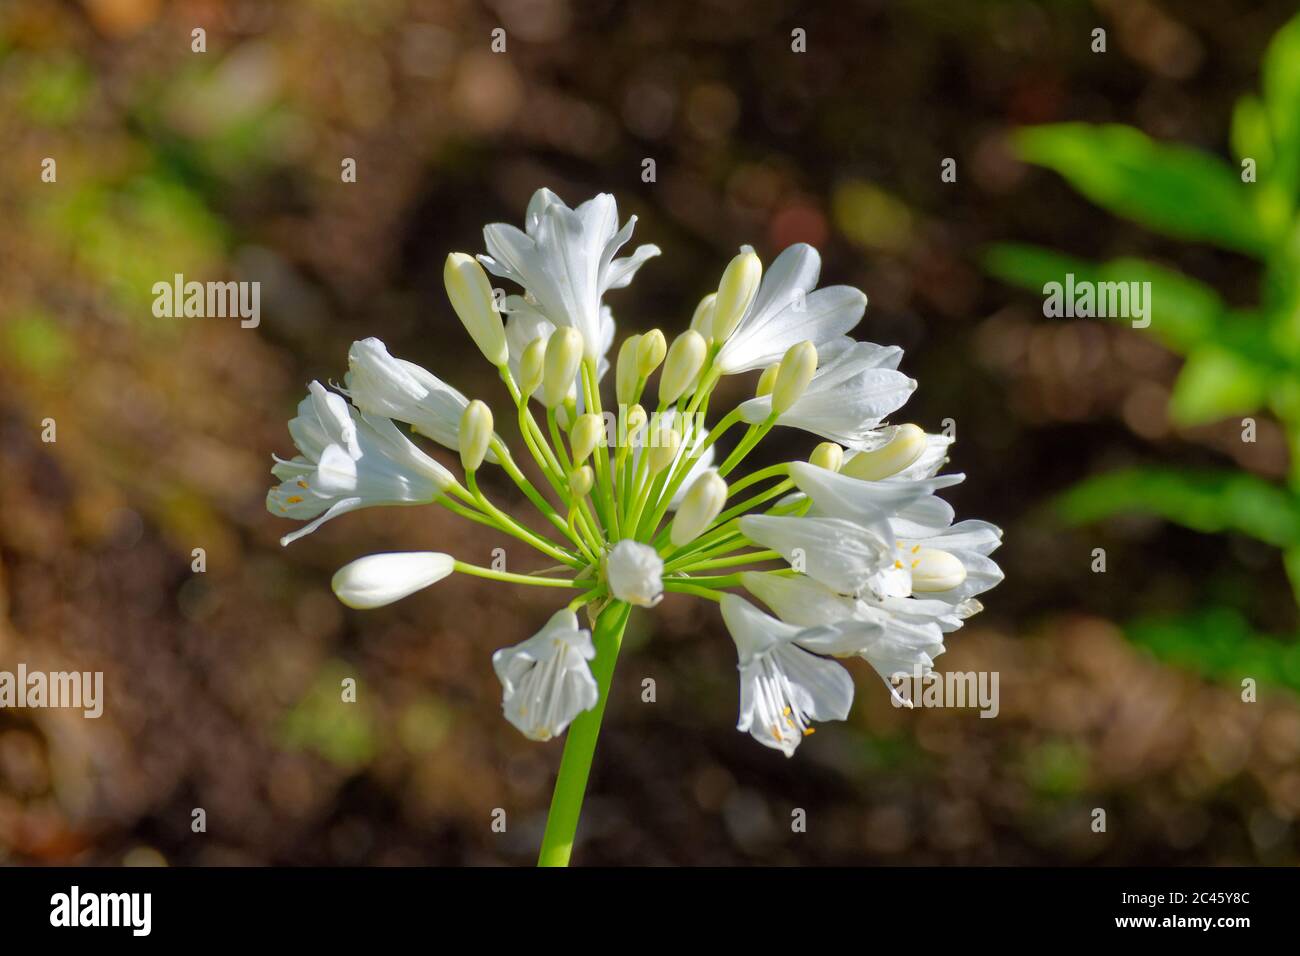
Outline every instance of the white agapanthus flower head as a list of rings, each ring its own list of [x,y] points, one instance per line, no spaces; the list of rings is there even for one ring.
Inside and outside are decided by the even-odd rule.
[[[666,592],[716,601],[739,654],[740,730],[790,756],[818,722],[846,718],[854,685],[838,659],[861,658],[887,680],[896,673],[930,672],[949,635],[982,607],[977,598],[1003,577],[990,556],[1000,542],[1000,530],[984,521],[960,521],[939,494],[964,476],[941,475],[952,441],[907,422],[891,422],[917,385],[899,370],[902,351],[849,338],[866,308],[866,296],[848,285],[819,288],[820,256],[804,243],[785,249],[766,267],[751,247],[741,248],[673,334],[654,329],[619,345],[614,376],[605,376],[617,332],[604,293],[625,287],[659,248],[648,244],[619,259],[636,219],[620,224],[614,197],[602,194],[573,208],[544,188],[528,204],[523,229],[499,223],[484,228],[486,255],[449,254],[444,269],[449,308],[503,381],[499,401],[473,400],[416,363],[392,356],[377,338],[353,343],[343,388],[333,393],[314,381],[288,428],[300,454],[272,468],[281,483],[267,494],[270,512],[310,523],[282,539],[287,543],[346,511],[368,506],[430,503],[511,536],[540,555],[540,568],[514,571],[477,566],[436,551],[365,556],[337,572],[333,588],[350,607],[375,608],[422,590],[453,572],[562,593],[561,606],[536,635],[493,656],[507,719],[532,740],[570,733],[542,859],[566,859],[575,814],[565,801],[580,800],[624,627],[632,607],[654,607]],[[823,439],[808,459],[741,471],[752,450],[779,424]],[[476,474],[485,460],[535,509],[530,519],[504,509],[480,487]],[[723,376],[761,370],[752,398],[722,409],[715,390]],[[404,434],[395,421],[459,455],[460,478]],[[499,307],[484,269],[518,286]],[[505,416],[523,439],[513,451],[493,428]],[[765,612],[735,592],[744,590],[774,613]],[[583,609],[593,630],[578,625]]]

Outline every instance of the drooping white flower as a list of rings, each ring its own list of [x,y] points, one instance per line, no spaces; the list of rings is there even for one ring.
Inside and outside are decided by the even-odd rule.
[[[882,419],[902,406],[916,387],[916,382],[895,369],[902,351],[840,337],[818,348],[821,364],[799,399],[777,417],[777,424],[800,428],[854,449],[865,447]],[[740,406],[742,418],[749,423],[763,422],[772,412],[773,395],[755,397]]]
[[[769,606],[781,620],[802,630],[795,640],[801,647],[819,654],[837,657],[859,657],[871,664],[900,703],[905,701],[890,678],[900,672],[930,674],[934,659],[944,652],[943,634],[962,626],[949,604],[906,598],[854,598],[839,594],[803,574],[791,577],[748,571],[742,577],[745,588]]]
[[[409,424],[418,432],[453,451],[458,449],[460,420],[469,401],[464,395],[417,364],[393,357],[380,339],[372,337],[352,343],[348,357],[349,369],[345,376],[346,393],[361,412],[371,416],[380,416]],[[496,454],[489,452],[487,460],[496,462]]]
[[[575,612],[565,609],[555,613],[538,633],[517,645],[496,651],[491,661],[503,688],[503,712],[507,719],[530,739],[544,741],[561,734],[578,714],[595,706],[598,700],[598,687],[588,664],[596,655],[590,632],[579,627]]]
[[[818,351],[856,326],[865,311],[867,298],[860,290],[847,286],[833,286],[814,291],[820,273],[820,255],[812,246],[800,243],[788,247],[772,263],[763,276],[757,295],[717,355],[717,365],[724,374],[732,374],[764,367],[779,360],[790,347],[802,341],[811,341]]]
[[[764,745],[791,757],[803,738],[813,732],[810,721],[846,720],[852,703],[854,689],[852,679],[843,666],[803,649],[797,642],[804,630],[771,617],[736,595],[726,593],[721,600],[721,613],[738,651],[740,677],[740,712],[737,727]]]
[[[371,609],[393,603],[441,580],[453,572],[455,561],[449,554],[430,552],[395,552],[370,555],[353,561],[338,570],[332,578],[331,588],[343,604],[356,609]]]
[[[328,392],[315,380],[309,386],[309,395],[298,406],[298,415],[289,424],[290,433],[301,454],[288,461],[277,459],[272,472],[282,483],[268,491],[267,507],[272,513],[299,520],[316,519],[280,540],[283,546],[315,530],[328,519],[359,508],[381,505],[431,504],[455,479],[446,469],[415,446],[388,419],[364,415],[347,404],[340,395]]]
[[[664,563],[654,548],[646,544],[629,539],[623,539],[615,545],[606,558],[606,574],[610,590],[615,598],[641,607],[654,607],[662,597],[663,587],[662,578]]]
[[[572,325],[582,333],[589,358],[595,360],[601,353],[601,298],[608,289],[626,287],[642,264],[660,252],[655,245],[642,245],[629,257],[615,259],[618,250],[630,239],[637,218],[633,215],[620,230],[614,196],[602,193],[572,210],[548,188],[536,191],[527,209],[524,231],[504,223],[489,224],[483,231],[488,254],[478,257],[485,267],[495,275],[512,280],[526,289],[542,314],[554,325]]]

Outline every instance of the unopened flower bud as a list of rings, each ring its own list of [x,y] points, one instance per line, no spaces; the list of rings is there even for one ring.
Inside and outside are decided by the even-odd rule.
[[[712,328],[712,337],[715,342],[722,343],[730,336],[751,304],[758,290],[762,274],[762,266],[758,256],[751,252],[742,252],[731,260],[724,272],[716,295]]]
[[[762,397],[771,394],[778,373],[780,369],[780,362],[767,366],[761,374],[756,387],[755,394],[756,397]]]
[[[433,584],[454,572],[454,560],[449,554],[428,552],[399,552],[369,555],[350,562],[335,573],[331,582],[332,589],[342,603],[355,609],[371,609],[392,603]]]
[[[965,567],[959,559],[948,552],[937,549],[919,548],[913,554],[911,564],[912,586],[914,592],[929,593],[946,591],[959,586],[965,581],[966,575]]]
[[[547,345],[544,361],[543,391],[542,402],[549,410],[562,404],[573,387],[583,355],[583,337],[577,329],[567,326],[555,329]]]
[[[490,283],[482,266],[472,257],[462,253],[452,253],[447,258],[444,269],[444,282],[448,296],[456,313],[485,358],[499,368],[507,362],[508,354],[503,322],[495,301]]]
[[[844,463],[842,473],[861,480],[875,481],[885,479],[897,474],[917,461],[925,451],[927,444],[925,432],[915,424],[905,424],[897,427],[889,441],[881,447],[870,451],[858,452]]]
[[[467,405],[461,417],[459,432],[459,448],[462,465],[467,472],[474,471],[482,464],[493,434],[493,416],[487,405],[479,400],[472,400]]]
[[[823,442],[814,449],[809,459],[810,464],[832,471],[838,472],[843,462],[843,449],[839,444],[832,442]]]
[[[594,484],[594,474],[592,468],[587,464],[575,469],[569,474],[568,483],[570,493],[578,498],[585,497],[591,490]]]
[[[647,414],[644,409],[640,404],[634,404],[628,410],[626,417],[626,438],[629,443],[645,426],[647,422]]]
[[[603,445],[605,437],[603,418],[593,413],[586,413],[578,417],[570,433],[570,442],[574,465],[581,464],[589,457],[598,445]]]
[[[667,349],[666,339],[663,332],[656,328],[646,333],[640,337],[637,347],[637,371],[639,376],[643,378],[647,377],[654,372],[664,360]]]
[[[527,397],[532,396],[542,384],[544,372],[544,358],[549,339],[545,337],[539,337],[530,342],[524,350],[520,360],[520,379],[519,386],[523,395]]]
[[[654,434],[651,446],[648,450],[650,474],[656,475],[671,465],[676,457],[681,444],[681,434],[671,426],[662,426]]]
[[[699,332],[688,330],[677,337],[668,350],[659,381],[659,397],[662,404],[673,404],[698,377],[709,347]]]
[[[815,346],[809,341],[804,341],[790,347],[783,358],[773,386],[772,395],[772,412],[779,415],[789,409],[804,393],[816,370],[818,358]]]
[[[620,347],[616,365],[616,400],[621,405],[629,405],[637,398],[635,393],[638,382],[638,371],[637,367],[639,335],[632,335],[625,339]]]
[[[718,474],[716,470],[710,469],[699,476],[688,489],[674,518],[670,532],[670,541],[676,547],[681,547],[692,541],[708,528],[721,511],[727,499],[728,491],[727,483]]]
[[[712,336],[713,326],[714,309],[717,293],[713,292],[703,297],[697,306],[689,324],[690,329],[699,333],[703,337],[708,339]]]

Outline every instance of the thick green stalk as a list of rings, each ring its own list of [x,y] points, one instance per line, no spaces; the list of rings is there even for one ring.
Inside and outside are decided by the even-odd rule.
[[[591,664],[599,695],[595,707],[578,715],[569,727],[539,856],[538,866],[568,866],[593,758],[615,666],[631,605],[617,601],[604,609],[597,619],[593,633],[596,655]]]

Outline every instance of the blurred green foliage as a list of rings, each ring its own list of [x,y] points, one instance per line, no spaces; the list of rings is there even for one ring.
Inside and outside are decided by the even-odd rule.
[[[985,266],[1004,281],[1039,291],[1073,273],[1077,282],[1150,282],[1150,335],[1186,359],[1170,397],[1170,417],[1181,426],[1194,426],[1238,415],[1272,413],[1285,428],[1291,453],[1290,477],[1285,487],[1238,471],[1194,472],[1164,468],[1135,468],[1088,478],[1059,499],[1060,512],[1071,523],[1091,522],[1121,512],[1144,512],[1205,533],[1238,532],[1280,549],[1296,596],[1300,600],[1300,215],[1300,16],[1278,31],[1263,58],[1261,96],[1243,96],[1234,109],[1231,138],[1240,170],[1219,157],[1185,146],[1158,142],[1130,126],[1063,123],[1021,129],[1014,144],[1022,159],[1055,171],[1093,203],[1155,231],[1250,257],[1262,263],[1263,279],[1258,309],[1230,308],[1213,288],[1179,272],[1134,257],[1094,263],[1025,244],[1001,244],[989,250]],[[1181,621],[1141,623],[1131,633],[1156,652],[1210,674],[1249,672],[1298,688],[1295,644],[1283,645],[1253,636],[1245,621],[1221,610]]]
[[[1037,290],[1069,273],[1089,282],[1150,282],[1150,334],[1186,359],[1169,403],[1173,420],[1186,427],[1237,415],[1271,412],[1285,427],[1292,453],[1291,477],[1286,489],[1234,471],[1212,474],[1136,469],[1090,479],[1066,495],[1061,504],[1068,520],[1089,521],[1122,511],[1141,511],[1205,532],[1237,531],[1282,549],[1296,594],[1300,596],[1300,325],[1300,221],[1296,212],[1300,179],[1300,20],[1298,16],[1277,33],[1263,59],[1263,97],[1244,96],[1234,112],[1232,139],[1241,171],[1218,157],[1183,146],[1156,142],[1136,129],[1118,125],[1056,124],[1021,129],[1014,142],[1022,159],[1055,170],[1094,203],[1165,235],[1213,245],[1260,260],[1264,273],[1259,309],[1233,309],[1211,288],[1186,275],[1143,260],[1126,258],[1094,263],[1018,243],[991,248],[985,262],[990,271],[1005,281]]]

